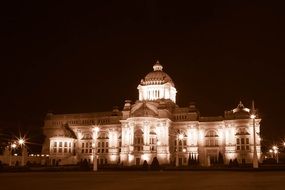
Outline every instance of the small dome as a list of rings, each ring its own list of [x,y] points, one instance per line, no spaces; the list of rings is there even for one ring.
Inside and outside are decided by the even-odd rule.
[[[154,71],[162,71],[163,67],[159,62],[158,59],[153,67]]]
[[[163,71],[162,72],[163,67],[159,62],[158,60],[153,67],[154,71],[151,72],[146,75],[144,79],[141,80],[141,85],[153,85],[158,84],[158,85],[162,84],[169,83],[174,87],[174,84],[171,78],[168,74]]]

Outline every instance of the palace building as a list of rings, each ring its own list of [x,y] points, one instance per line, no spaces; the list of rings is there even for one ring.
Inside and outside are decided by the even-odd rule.
[[[115,108],[109,112],[84,113],[76,114],[56,114],[48,113],[45,119],[43,128],[45,139],[41,153],[50,155],[50,164],[56,163],[60,165],[71,164],[76,164],[84,160],[93,163],[93,158],[97,158],[98,164],[108,164],[141,165],[146,160],[149,165],[156,156],[160,164],[187,165],[190,158],[198,161],[201,166],[209,166],[214,163],[222,156],[225,163],[235,159],[240,163],[252,163],[254,155],[254,147],[256,147],[257,157],[260,158],[260,123],[261,119],[256,114],[256,118],[250,117],[252,113],[256,113],[254,108],[248,109],[240,102],[237,107],[229,111],[225,111],[223,116],[213,117],[207,117],[201,116],[194,103],[186,107],[179,107],[176,103],[176,95],[177,91],[174,83],[170,76],[164,72],[161,64],[157,61],[153,66],[153,70],[144,77],[138,86],[138,100],[133,102],[126,100],[122,109]]]

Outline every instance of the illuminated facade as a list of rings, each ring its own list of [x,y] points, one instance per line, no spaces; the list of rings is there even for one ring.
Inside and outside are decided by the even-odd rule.
[[[122,110],[115,108],[109,112],[70,114],[47,114],[43,128],[46,138],[43,146],[42,153],[50,155],[51,164],[76,164],[81,161],[85,160],[92,163],[95,155],[99,164],[111,164],[138,165],[142,164],[145,160],[150,164],[155,156],[161,164],[187,165],[189,158],[199,160],[199,165],[208,166],[216,162],[221,154],[226,164],[231,160],[237,159],[241,163],[252,163],[254,146],[253,139],[253,126],[255,126],[256,136],[256,145],[258,158],[260,158],[260,139],[259,135],[260,123],[261,118],[250,119],[251,110],[247,108],[240,102],[236,109],[225,111],[224,116],[212,117],[202,117],[194,104],[191,104],[187,107],[179,107],[176,103],[176,88],[171,78],[164,72],[161,64],[157,61],[152,72],[148,73],[138,86],[139,96],[139,100],[133,103],[127,99]]]

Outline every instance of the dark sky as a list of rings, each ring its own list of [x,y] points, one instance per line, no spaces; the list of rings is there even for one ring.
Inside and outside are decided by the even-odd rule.
[[[248,108],[253,98],[263,120],[261,128],[264,139],[273,139],[285,138],[284,112],[285,104],[285,73],[284,68],[285,18],[283,5],[273,1],[262,2],[258,1],[223,1],[219,0],[182,2],[158,0],[130,1],[117,1],[103,0],[87,4],[71,3],[67,1],[46,4],[39,3],[1,5],[1,44],[0,105],[1,109],[0,122],[2,128],[10,128],[14,130],[20,128],[30,131],[31,136],[41,129],[44,116],[49,110],[55,113],[73,113],[103,111],[110,110],[116,105],[122,108],[125,99],[137,100],[138,96],[137,86],[142,78],[151,71],[154,60],[158,57],[166,72],[173,78],[178,91],[177,102],[179,106],[188,106],[190,101],[195,101],[202,115],[207,116],[223,115],[224,110],[234,109],[241,99]],[[34,135],[36,140],[41,135]]]

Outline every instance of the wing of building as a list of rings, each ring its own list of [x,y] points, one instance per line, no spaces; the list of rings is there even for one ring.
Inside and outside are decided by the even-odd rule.
[[[199,161],[199,165],[208,166],[216,162],[222,154],[223,159],[227,164],[231,160],[237,159],[239,163],[252,163],[254,148],[254,138],[253,127],[255,127],[256,135],[256,147],[258,158],[260,158],[260,139],[259,135],[260,125],[260,117],[250,119],[250,115],[255,109],[248,109],[240,102],[236,108],[229,111],[225,111],[224,116],[212,117],[202,117],[194,104],[191,104],[187,107],[179,107],[176,103],[176,89],[173,81],[169,75],[164,72],[161,64],[157,61],[153,67],[153,71],[147,74],[138,86],[139,100],[133,103],[127,99],[122,110],[115,108],[109,112],[88,113],[76,114],[55,114],[49,113],[46,117],[43,130],[46,137],[43,146],[42,153],[50,155],[51,164],[76,164],[84,160],[92,162],[95,155],[98,159],[98,164],[113,164],[136,165],[142,164],[145,160],[150,164],[155,156],[161,164],[187,165],[189,159]]]

